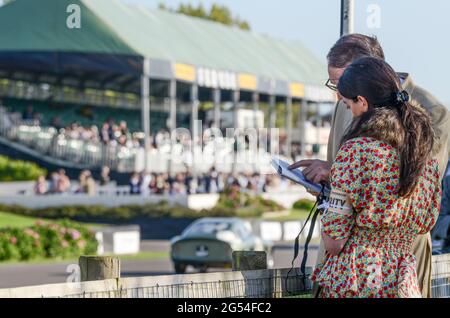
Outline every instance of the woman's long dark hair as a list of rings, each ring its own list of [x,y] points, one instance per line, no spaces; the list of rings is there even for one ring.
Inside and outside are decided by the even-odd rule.
[[[400,156],[400,181],[398,193],[403,197],[411,195],[426,164],[430,157],[433,146],[434,136],[430,117],[422,107],[411,104],[407,93],[402,90],[399,78],[393,69],[383,60],[371,57],[364,57],[358,59],[348,66],[339,80],[338,87],[339,93],[346,98],[356,100],[358,96],[364,97],[368,103],[368,111],[358,117],[355,117],[346,132],[341,142],[342,144],[350,139],[358,137],[372,137],[386,142],[398,149]]]

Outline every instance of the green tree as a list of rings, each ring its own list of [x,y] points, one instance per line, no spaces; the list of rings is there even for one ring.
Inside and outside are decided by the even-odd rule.
[[[173,12],[195,17],[204,19],[216,22],[229,26],[235,26],[243,30],[250,30],[250,26],[248,22],[240,19],[239,17],[233,17],[232,13],[227,7],[215,4],[212,5],[209,12],[204,8],[202,2],[196,8],[190,4],[180,4],[176,10],[168,7],[163,3],[159,3],[158,8],[162,10]]]
[[[15,0],[3,0],[0,2],[0,6],[5,5]]]
[[[229,9],[224,6],[220,6],[215,4],[213,4],[210,10],[209,17],[210,20],[221,23],[227,25],[233,25],[234,22],[231,13]]]

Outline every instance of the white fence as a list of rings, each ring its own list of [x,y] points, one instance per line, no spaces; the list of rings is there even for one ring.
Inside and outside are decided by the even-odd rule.
[[[53,284],[5,289],[0,289],[0,298],[53,298],[57,297],[72,298],[206,298],[232,298],[240,297],[263,298],[280,297],[291,295],[309,295],[312,285],[309,279],[303,280],[300,276],[299,269],[294,270],[287,278],[288,269],[271,269],[269,270],[241,271],[194,274],[124,278],[74,283]]]
[[[135,205],[154,204],[165,201],[171,204],[176,204],[188,207],[195,210],[208,209],[214,207],[219,199],[219,194],[215,193],[207,193],[187,195],[188,194],[164,195],[129,195],[129,186],[120,186],[112,185],[97,187],[97,195],[91,196],[82,193],[78,194],[71,193],[42,195],[34,195],[33,190],[34,182],[0,182],[0,204],[6,204],[21,205],[28,208],[39,208],[56,207],[72,205],[102,205],[110,207],[115,207],[123,205]],[[316,199],[302,187],[298,186],[290,186],[282,190],[270,190],[270,192],[262,193],[263,199],[273,200],[287,209],[292,208],[293,203],[300,199],[307,199],[312,200]],[[77,183],[73,182],[72,188],[77,189]]]
[[[275,269],[248,271],[241,271],[194,274],[123,278],[75,283],[54,284],[6,289],[0,289],[0,298],[38,298],[59,297],[82,298],[211,298],[247,297],[252,298],[262,297],[266,298],[277,297],[311,297],[312,282],[307,277],[303,277],[297,267],[288,275],[289,269]],[[450,254],[433,256],[432,273],[432,298],[450,298]],[[307,274],[311,274],[311,268],[307,268]]]

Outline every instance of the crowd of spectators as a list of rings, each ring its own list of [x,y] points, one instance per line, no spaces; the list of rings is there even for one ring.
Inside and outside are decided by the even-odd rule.
[[[34,111],[33,107],[30,104],[24,111],[22,114],[22,120],[26,122],[32,123],[38,125],[40,124],[42,116],[42,114],[38,112]]]
[[[59,170],[50,174],[48,180],[43,176],[39,176],[35,184],[34,189],[34,193],[37,195],[64,194],[67,193],[82,193],[90,195],[96,195],[96,182],[93,177],[89,170],[84,170],[80,173],[77,184],[73,184],[70,179],[66,174],[65,169],[59,169]]]
[[[69,139],[81,140],[86,142],[101,143],[105,145],[116,146],[121,146],[129,148],[137,148],[141,147],[141,142],[135,135],[130,132],[127,126],[127,122],[122,120],[117,124],[112,118],[101,125],[100,129],[97,125],[85,126],[78,124],[80,123],[74,122],[67,127],[59,128],[58,130],[59,134]],[[56,116],[53,120],[52,126],[57,127],[59,120]]]
[[[133,173],[129,180],[126,193],[130,195],[141,195],[145,196],[163,194],[175,195],[180,194],[209,193],[221,193],[226,189],[230,187],[238,187],[241,191],[259,194],[267,191],[268,188],[275,188],[279,189],[288,185],[285,181],[280,179],[275,175],[264,175],[256,173],[250,174],[251,173],[229,174],[219,172],[212,168],[209,172],[195,176],[191,172],[181,173],[177,173],[171,176],[167,173]],[[63,168],[50,174],[48,181],[44,176],[40,176],[36,182],[34,188],[35,195],[60,194],[69,193],[76,194],[80,193],[90,195],[94,195],[101,194],[102,187],[109,186],[115,186],[115,182],[111,180],[109,174],[110,170],[105,165],[100,174],[99,180],[95,180],[90,171],[84,170],[79,174],[78,182],[71,182]],[[123,190],[120,193],[124,194]]]
[[[100,126],[94,125],[83,125],[75,121],[68,125],[63,124],[60,116],[54,116],[50,122],[50,126],[56,129],[58,133],[57,136],[63,136],[68,139],[80,140],[87,142],[102,143],[106,145],[114,146],[118,145],[130,148],[138,148],[142,146],[141,141],[136,136],[136,134],[131,133],[128,128],[127,122],[123,120],[117,122],[111,117]],[[41,125],[43,115],[40,113],[35,111],[30,104],[21,115],[22,122],[24,123],[36,125]]]
[[[135,149],[144,147],[143,133],[136,132],[131,132],[126,121],[122,120],[116,122],[113,118],[109,118],[99,126],[95,125],[83,125],[77,122],[74,122],[67,126],[63,125],[60,116],[54,116],[49,124],[58,131],[57,137],[65,137],[66,139],[77,140],[112,146],[113,148],[117,146],[129,149]],[[309,158],[318,157],[320,150],[318,144],[305,146],[303,150],[299,143],[292,143],[290,154],[287,154],[287,138],[280,138],[280,153],[286,156],[292,160],[295,160],[303,154],[303,157]],[[159,149],[161,145],[170,143],[171,139],[170,132],[166,129],[161,129],[150,136],[152,148]],[[42,114],[35,112],[30,104],[22,114],[22,120],[25,122],[31,122],[38,125],[41,122]],[[184,149],[190,149],[192,141],[188,138],[182,137],[176,141],[181,144]],[[240,149],[248,147],[246,138],[245,145],[239,144],[239,141],[234,145],[235,149],[238,145]],[[207,141],[209,136],[204,136],[203,142]],[[321,124],[326,125],[324,120]],[[204,126],[204,131],[208,127]]]
[[[44,176],[40,176],[37,181],[35,185],[34,192],[39,195],[48,194],[53,194],[64,193],[69,191],[71,186],[71,182],[64,169],[60,169],[56,172],[51,173],[48,182]]]
[[[218,172],[213,168],[207,173],[202,174],[196,177],[190,172],[182,173],[178,173],[171,177],[166,173],[159,174],[155,173],[150,174],[148,173],[134,173],[131,177],[129,184],[130,194],[135,195],[168,194],[182,194],[205,193],[220,193],[232,185],[238,185],[244,191],[249,191],[255,193],[259,193],[266,192],[267,185],[272,183],[270,176],[261,175],[256,173],[252,174],[227,174]]]

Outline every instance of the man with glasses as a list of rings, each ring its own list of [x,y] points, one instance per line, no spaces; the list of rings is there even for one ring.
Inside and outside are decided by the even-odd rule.
[[[334,80],[328,79],[325,84],[325,86],[334,91],[337,92],[337,85],[332,83],[334,82],[333,81],[337,82],[339,80],[335,79]]]
[[[308,180],[316,183],[329,181],[331,166],[338,151],[344,134],[352,119],[352,114],[340,97],[337,91],[337,84],[345,69],[349,65],[355,60],[364,56],[369,56],[384,59],[384,53],[376,38],[358,34],[350,34],[340,38],[330,50],[327,56],[329,78],[324,85],[337,93],[338,101],[335,107],[332,119],[327,154],[327,161],[315,160],[303,160],[290,165],[291,169],[304,167],[303,173]],[[431,117],[436,139],[432,155],[439,161],[441,177],[443,177],[448,159],[448,141],[450,130],[450,118],[447,108],[428,92],[413,83],[410,75],[406,73],[398,73],[403,87],[409,94],[412,100],[426,109]],[[416,239],[413,249],[417,262],[417,272],[419,285],[422,290],[423,297],[431,297],[431,239],[429,234],[421,235]],[[323,262],[324,248],[321,241],[318,254],[318,262]],[[315,284],[313,292],[317,296],[318,288]]]

